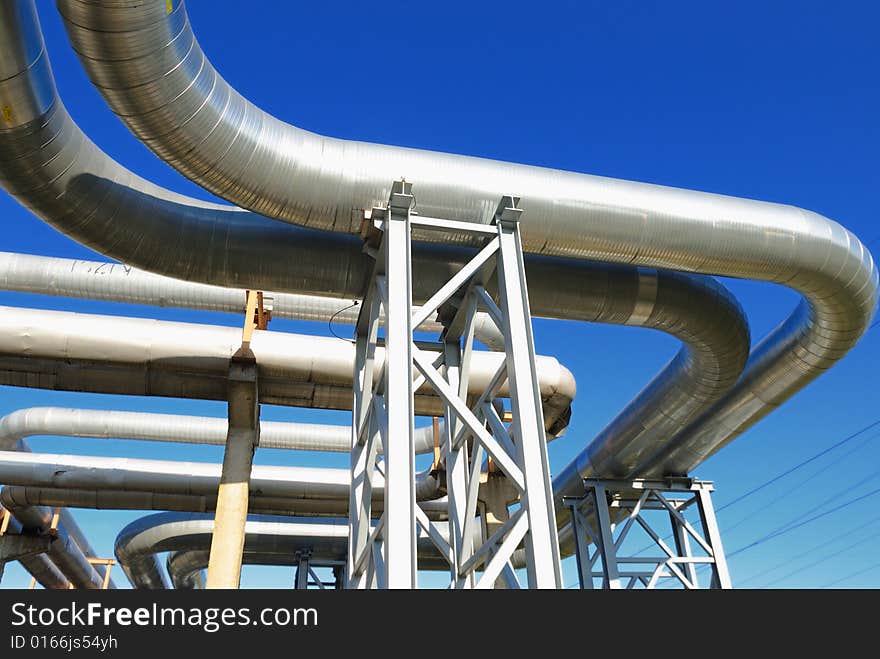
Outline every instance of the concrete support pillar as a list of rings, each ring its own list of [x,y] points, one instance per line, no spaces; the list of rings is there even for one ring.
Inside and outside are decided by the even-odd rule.
[[[218,495],[209,561],[206,589],[234,589],[239,588],[248,509],[249,483],[255,449],[259,441],[259,408],[257,366],[252,358],[236,356],[230,363],[228,402],[229,426]]]

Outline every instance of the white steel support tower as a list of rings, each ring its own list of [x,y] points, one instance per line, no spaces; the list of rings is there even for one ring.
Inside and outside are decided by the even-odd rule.
[[[697,567],[705,564],[712,568],[708,586],[713,589],[730,589],[732,585],[711,500],[712,482],[684,478],[673,478],[662,480],[605,480],[584,478],[585,493],[584,497],[565,497],[565,503],[569,507],[581,588],[630,589],[637,587],[652,589],[664,580],[671,580],[687,589],[700,589]],[[625,556],[622,550],[625,540],[637,524],[650,539],[654,555]],[[670,522],[672,547],[664,539],[665,531],[658,532],[646,514],[654,510]],[[683,515],[694,504],[697,508],[701,533]]]
[[[369,222],[380,243],[372,252],[376,262],[365,296],[356,330],[347,583],[350,588],[417,588],[417,536],[427,537],[450,564],[450,588],[492,588],[498,579],[509,587],[520,587],[512,560],[515,552],[524,558],[529,588],[560,588],[562,584],[543,415],[535,365],[535,354],[519,231],[518,198],[504,196],[490,225],[415,216],[411,183],[395,181],[387,208],[374,208]],[[413,438],[415,413],[414,391],[427,385],[444,403],[444,420],[438,466],[445,473],[449,512],[448,528],[432,522],[417,503]],[[413,232],[441,231],[470,239],[479,247],[475,255],[417,310],[413,312],[411,243]],[[497,372],[480,395],[468,395],[475,315],[484,309],[503,333],[506,353],[499,355]],[[519,494],[518,506],[489,538],[482,536],[477,503],[488,463],[505,476]],[[438,310],[445,327],[437,342],[416,342],[412,331]],[[384,506],[377,522],[372,521],[372,487],[384,479]],[[507,425],[493,403],[502,390],[509,391],[511,422]],[[497,303],[485,288],[494,278],[497,283]],[[384,311],[384,342],[378,334]],[[385,460],[377,460],[380,441]]]

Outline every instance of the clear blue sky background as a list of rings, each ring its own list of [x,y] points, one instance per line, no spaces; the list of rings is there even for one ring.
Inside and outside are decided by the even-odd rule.
[[[798,205],[833,217],[880,251],[880,226],[876,219],[880,49],[876,33],[880,12],[874,2],[725,2],[593,1],[412,3],[390,0],[382,3],[240,2],[214,0],[188,3],[197,38],[220,72],[243,94],[268,111],[299,126],[333,136],[460,153]],[[880,328],[875,328],[832,370],[703,465],[694,475],[716,481],[718,507],[880,418],[877,382]],[[558,472],[678,350],[675,339],[646,330],[535,320],[536,350],[556,356],[575,373],[579,389],[569,433],[550,447],[551,468]],[[751,587],[879,587],[880,495],[875,495],[731,557],[733,581]],[[805,518],[880,487],[880,431],[878,427],[719,514],[726,547],[732,553],[804,514]],[[53,3],[41,1],[38,8],[61,96],[81,128],[112,156],[145,177],[180,192],[207,199],[211,196],[172,171],[127,132],[88,82],[68,43]],[[223,403],[76,394],[0,387],[0,414],[35,404],[225,416]],[[0,250],[89,259],[98,256],[37,220],[5,193],[0,193],[4,232]],[[35,450],[66,453],[220,461],[220,448],[40,437],[31,442]],[[238,325],[234,316],[0,293],[0,304]],[[793,310],[797,295],[769,284],[724,280],[747,310],[756,341]],[[100,554],[110,556],[117,531],[141,512],[75,511]],[[347,466],[347,457],[259,451],[257,463]],[[263,419],[348,423],[349,415],[263,406]],[[291,568],[246,568],[244,586],[279,586],[293,580]],[[273,329],[326,334],[325,325],[277,322]],[[29,580],[19,566],[9,566],[3,586],[23,586]],[[567,584],[574,583],[574,564],[564,562]]]

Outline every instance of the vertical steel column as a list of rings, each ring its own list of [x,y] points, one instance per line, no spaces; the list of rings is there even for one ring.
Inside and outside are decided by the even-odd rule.
[[[503,324],[512,415],[512,434],[515,439],[518,462],[523,474],[524,488],[521,498],[521,504],[527,515],[529,529],[525,537],[527,568],[530,588],[562,588],[562,582],[559,551],[542,409],[535,364],[535,353],[518,222],[522,210],[515,208],[517,200],[507,198],[502,202],[503,210],[496,219],[500,244],[498,260],[499,293],[503,315]]]
[[[721,540],[720,532],[718,528],[714,510],[711,500],[711,489],[701,487],[696,493],[703,533],[711,548],[714,560],[712,566],[712,577],[710,587],[716,589],[732,589],[732,584]]]
[[[596,512],[598,529],[597,536],[597,548],[601,555],[604,574],[603,589],[620,589],[621,586],[617,561],[617,555],[609,513],[606,488],[602,485],[597,483],[592,488],[593,505]]]
[[[683,557],[692,558],[691,546],[688,532],[681,524],[676,517],[670,512],[669,516],[673,532],[674,540],[677,554]],[[684,566],[689,580],[696,588],[700,587],[695,563],[687,563]]]
[[[590,557],[587,536],[592,537],[587,524],[579,510],[580,505],[584,499],[572,499],[565,502],[570,508],[572,536],[575,546],[575,552],[579,584],[580,589],[593,589],[593,562]]]
[[[414,431],[413,365],[412,358],[412,308],[410,240],[410,212],[414,199],[404,184],[398,192],[392,193],[384,226],[383,242],[385,277],[385,402],[387,417],[387,432],[384,437],[385,479],[384,539],[387,587],[393,589],[411,589],[417,586],[416,521]]]
[[[206,589],[232,589],[239,588],[249,496],[249,483],[255,449],[259,441],[259,410],[257,367],[254,359],[234,357],[230,363],[228,398],[228,431],[217,501],[208,568]]]
[[[443,444],[447,447],[446,464],[446,479],[448,499],[449,534],[455,560],[453,567],[453,588],[472,588],[474,584],[473,573],[461,576],[461,566],[469,559],[473,552],[473,538],[466,535],[468,512],[468,442],[463,442],[455,449],[454,440],[460,427],[453,408],[446,403],[444,418],[444,433]],[[459,340],[447,339],[444,343],[447,382],[458,392],[460,397],[465,398],[467,393],[469,364],[473,340],[473,317],[476,310],[476,301],[471,298],[465,334],[464,367],[462,367],[462,352]]]
[[[371,555],[372,480],[378,449],[378,425],[376,417],[375,373],[376,343],[378,335],[380,300],[372,281],[358,322],[353,383],[351,477],[349,515],[348,554],[345,575],[348,588],[361,589],[370,588],[370,579],[364,564]]]

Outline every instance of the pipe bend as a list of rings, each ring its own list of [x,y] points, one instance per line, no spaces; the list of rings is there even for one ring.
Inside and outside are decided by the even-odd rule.
[[[135,588],[167,588],[168,584],[156,554],[169,551],[168,569],[175,587],[191,588],[197,584],[192,577],[206,566],[213,529],[213,517],[209,515],[186,513],[159,513],[137,519],[122,530],[116,539],[116,557]],[[347,554],[348,531],[346,519],[249,515],[246,523],[243,562],[279,565],[294,564],[297,550],[309,550],[314,560],[325,562],[344,562]],[[421,533],[417,543],[420,565],[429,569],[448,568],[427,535]],[[440,533],[448,533],[441,522]]]
[[[742,432],[839,360],[866,330],[877,296],[877,272],[873,259],[858,239],[838,224],[811,212],[783,205],[476,158],[335,139],[311,133],[278,120],[243,98],[215,71],[196,40],[183,1],[168,15],[160,4],[133,6],[113,0],[56,0],[70,40],[88,74],[123,122],[162,159],[208,190],[240,206],[289,223],[343,233],[355,231],[363,210],[386,201],[391,182],[402,174],[415,183],[420,212],[466,221],[488,221],[501,190],[513,190],[523,198],[522,240],[525,252],[766,281],[790,286],[804,295],[804,305],[756,348],[742,377],[691,429],[675,435],[671,452],[665,447],[636,467],[639,473],[686,472]]]
[[[212,284],[352,297],[358,295],[369,265],[358,238],[302,228],[236,209],[192,200],[148,183],[111,160],[79,130],[57,97],[51,110],[28,129],[0,134],[0,174],[2,185],[46,221],[77,240],[125,262],[171,276]],[[659,278],[652,269],[528,255],[526,261],[531,309],[536,316],[648,327],[675,334],[688,346],[677,364],[664,371],[660,379],[680,379],[653,390],[659,397],[641,398],[642,405],[631,414],[645,428],[658,428],[656,422],[666,415],[679,424],[686,414],[694,415],[723,393],[741,369],[748,346],[748,328],[741,310],[723,289],[701,276],[679,276],[675,286],[656,286]],[[419,243],[413,247],[422,272],[413,295],[426,299],[471,253],[465,249]],[[27,24],[2,26],[8,42],[36,37],[43,45],[34,11]],[[720,333],[701,318],[706,309],[721,309],[730,326]],[[112,14],[98,4],[83,8],[83,20],[112,20]],[[553,426],[553,432],[560,432],[569,412],[563,399],[558,407],[561,423]],[[574,392],[573,383],[560,381],[559,391]],[[680,294],[674,299],[658,294],[678,287]],[[679,414],[669,414],[666,400],[679,405]],[[125,31],[125,23],[111,25],[115,32]],[[255,266],[254,253],[262,255]],[[46,81],[55,89],[50,74]]]

